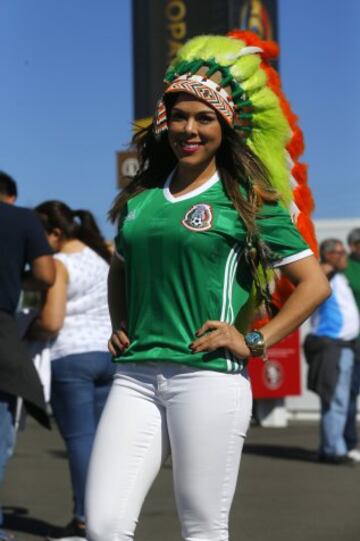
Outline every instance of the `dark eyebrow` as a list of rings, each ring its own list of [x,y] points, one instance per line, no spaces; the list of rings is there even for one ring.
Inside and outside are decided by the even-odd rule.
[[[216,116],[216,112],[211,110],[200,110],[195,113],[195,115],[201,114],[205,114],[214,115]],[[175,111],[179,113],[185,114],[189,114],[187,112],[175,106],[172,108],[172,112]]]

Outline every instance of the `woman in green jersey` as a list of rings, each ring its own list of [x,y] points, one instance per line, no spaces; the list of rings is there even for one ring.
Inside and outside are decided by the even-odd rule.
[[[246,361],[251,355],[266,358],[266,349],[296,328],[329,293],[329,285],[309,247],[290,218],[308,235],[306,189],[296,191],[299,172],[303,171],[297,161],[298,145],[290,145],[298,132],[281,93],[276,90],[273,75],[267,63],[268,46],[249,33],[228,37],[202,36],[191,40],[181,49],[166,75],[167,87],[157,108],[152,126],[137,137],[140,159],[140,172],[115,203],[110,215],[120,224],[109,276],[109,304],[113,330],[108,346],[119,368],[94,443],[87,486],[87,536],[93,541],[132,540],[142,503],[164,460],[171,451],[176,502],[185,541],[226,541],[228,537],[228,517],[235,488],[243,444],[251,416],[251,390],[246,374]],[[268,268],[280,268],[296,287],[276,315],[260,330],[248,332],[250,307],[260,295],[269,305]]]

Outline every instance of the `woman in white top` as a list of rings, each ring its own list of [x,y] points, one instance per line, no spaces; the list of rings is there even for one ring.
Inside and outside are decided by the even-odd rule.
[[[91,214],[87,211],[74,211],[61,201],[48,201],[39,205],[36,210],[45,228],[50,243],[55,252],[57,275],[55,285],[47,291],[41,312],[33,327],[33,335],[44,338],[52,337],[51,354],[52,389],[51,402],[53,412],[68,451],[74,502],[74,518],[57,539],[85,537],[84,510],[84,492],[89,458],[97,424],[111,384],[114,370],[110,355],[107,350],[107,340],[111,329],[107,301],[107,276],[111,254]]]

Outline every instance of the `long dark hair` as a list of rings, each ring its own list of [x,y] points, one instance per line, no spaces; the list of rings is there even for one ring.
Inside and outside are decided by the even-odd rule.
[[[90,211],[86,210],[72,210],[69,206],[62,202],[57,200],[50,200],[39,204],[35,209],[47,233],[51,233],[55,228],[59,228],[65,239],[78,239],[93,250],[109,264],[111,257],[111,253],[102,235],[94,217]]]

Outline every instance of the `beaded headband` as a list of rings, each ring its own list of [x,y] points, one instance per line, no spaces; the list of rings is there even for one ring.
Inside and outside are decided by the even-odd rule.
[[[165,91],[164,95],[171,93],[184,93],[189,94],[203,101],[215,109],[228,124],[232,127],[234,122],[235,106],[231,95],[227,93],[225,89],[210,79],[197,75],[188,74],[176,78],[168,87]],[[159,101],[155,112],[154,123],[154,132],[157,137],[162,132],[167,130],[167,120],[166,109],[163,97]]]
[[[251,128],[246,121],[250,117],[249,108],[252,102],[247,99],[247,95],[233,76],[227,66],[222,65],[214,59],[205,60],[200,59],[189,61],[183,61],[174,68],[170,67],[166,73],[164,81],[167,87],[157,104],[154,116],[153,127],[155,136],[159,138],[162,132],[168,129],[166,108],[164,97],[170,93],[187,93],[203,101],[215,109],[225,121],[230,126],[245,132]],[[236,58],[243,57],[263,52],[260,47],[250,46],[242,49]],[[231,61],[231,54],[227,60]]]

